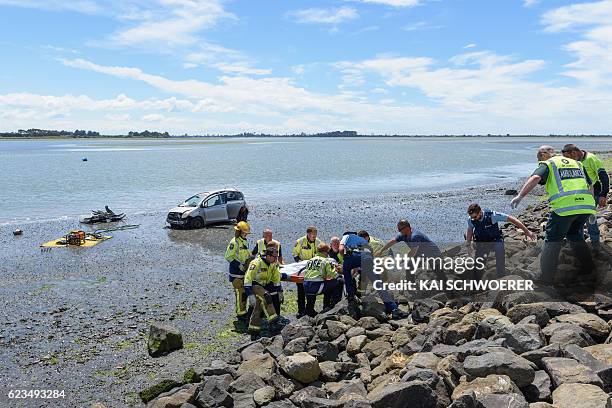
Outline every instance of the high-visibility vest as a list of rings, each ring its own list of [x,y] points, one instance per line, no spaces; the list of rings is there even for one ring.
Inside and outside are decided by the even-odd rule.
[[[301,260],[308,260],[312,258],[317,255],[317,248],[321,241],[320,239],[316,238],[314,242],[309,242],[306,235],[297,240],[294,247],[292,251],[292,255],[299,258]]]
[[[331,279],[335,278],[336,274],[334,269],[335,261],[330,258],[325,258],[321,256],[315,256],[307,262],[306,269],[304,275],[304,281],[322,281]]]
[[[257,241],[257,251],[259,256],[265,256],[265,252],[267,248],[267,245],[264,238],[262,238]],[[272,239],[274,240],[270,241],[276,243],[276,247],[278,251],[279,255],[280,253],[280,245],[281,245],[279,241]]]
[[[547,164],[549,172],[545,186],[548,196],[548,200],[552,208],[553,212],[560,216],[566,216],[580,214],[595,214],[596,210],[595,201],[586,180],[583,167],[581,163],[574,160],[560,156],[555,156],[541,163]]]
[[[600,181],[599,176],[599,171],[605,168],[604,167],[602,161],[594,154],[589,152],[585,152],[585,154],[581,162],[583,166],[593,185]]]
[[[279,266],[276,262],[268,264],[261,258],[259,257],[251,261],[245,275],[244,286],[252,286],[253,282],[255,282],[263,286],[270,284],[273,284],[280,287],[281,277]]]
[[[240,237],[233,237],[229,243],[225,253],[225,259],[230,262],[234,261],[238,261],[242,264],[246,262],[250,255],[250,253],[247,242],[244,238]]]
[[[373,256],[378,257],[382,256],[381,250],[385,245],[385,243],[381,240],[377,238],[370,236],[369,245],[372,251]]]

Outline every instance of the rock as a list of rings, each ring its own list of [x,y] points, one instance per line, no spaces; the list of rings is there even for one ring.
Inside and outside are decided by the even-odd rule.
[[[358,380],[354,380],[356,381],[351,381],[344,384],[337,390],[331,394],[330,398],[336,400],[342,401],[359,400],[366,400],[367,392],[365,387],[363,383]]]
[[[529,404],[525,399],[522,394],[518,394],[490,394],[482,396],[478,400],[484,408],[529,408]]]
[[[197,370],[196,371],[200,378],[228,374],[235,378],[236,374],[236,370],[227,363],[221,360],[213,360],[210,365],[204,368]]]
[[[229,408],[234,406],[234,399],[227,391],[229,385],[225,384],[221,381],[217,379],[210,379],[205,381],[203,386],[197,397],[197,405],[201,408],[225,407]]]
[[[422,368],[415,368],[409,370],[403,375],[402,380],[403,382],[418,381],[425,382],[430,388],[435,389],[436,385],[440,380],[439,375],[434,370]]]
[[[546,402],[535,402],[537,403],[533,403],[529,404],[529,408],[556,408],[555,406]]]
[[[283,351],[284,345],[284,341],[281,335],[277,335],[272,339],[271,343],[267,346],[266,346],[264,351],[268,353],[274,357],[275,358],[279,358]]]
[[[271,402],[270,404],[266,405],[266,408],[295,408],[296,406],[289,400],[285,399],[285,400]]]
[[[518,191],[514,189],[507,189],[504,194],[507,195],[514,196],[518,195]]]
[[[308,341],[308,337],[298,337],[288,342],[285,347],[283,351],[285,355],[292,355],[300,352],[304,352],[306,348]]]
[[[584,347],[596,344],[587,332],[582,328],[576,325],[569,323],[551,323],[542,330],[542,333],[548,338],[549,344],[557,343],[561,345],[570,344],[575,344],[581,347]]]
[[[348,339],[361,335],[365,335],[366,331],[363,327],[359,327],[355,326],[356,327],[351,327],[345,334],[347,338]]]
[[[232,393],[234,392],[246,394],[250,394],[254,393],[257,389],[262,388],[266,385],[262,378],[254,373],[245,373],[239,377],[231,383],[229,389]]]
[[[472,376],[477,377],[485,377],[491,374],[506,375],[519,387],[525,387],[532,383],[535,375],[535,371],[528,360],[509,352],[492,352],[479,356],[469,356],[465,358],[464,365],[465,371]]]
[[[318,363],[321,370],[321,376],[322,380],[327,381],[337,381],[341,377],[341,373],[337,369],[337,363],[333,361],[326,361]]]
[[[535,402],[549,400],[551,396],[551,382],[550,378],[546,372],[541,370],[535,372],[535,376],[533,382],[529,385],[521,389],[525,398],[529,402]]]
[[[316,357],[319,362],[328,361],[334,361],[338,359],[339,350],[335,345],[327,341],[323,341],[318,343],[316,347]]]
[[[557,357],[561,355],[560,345],[555,343],[544,347],[537,350],[531,351],[521,354],[521,358],[522,357],[530,361],[535,364],[540,368],[543,368],[543,365],[541,361],[543,357]]]
[[[372,317],[376,319],[381,322],[385,322],[388,320],[385,306],[379,296],[373,294],[369,294],[361,297],[361,316]]]
[[[246,373],[253,373],[259,376],[265,381],[269,379],[277,370],[277,364],[275,360],[271,355],[267,354],[259,354],[259,355],[252,357],[248,360],[244,361],[238,368],[237,375],[240,376]]]
[[[520,393],[520,390],[508,376],[504,375],[491,374],[484,378],[477,378],[470,382],[466,382],[462,381],[453,391],[451,399],[454,401],[463,395],[473,392],[477,398],[490,394],[516,394]]]
[[[361,353],[362,349],[366,344],[368,340],[366,335],[357,335],[359,336],[351,337],[349,340],[346,347],[346,350],[349,355],[357,355],[355,354]]]
[[[151,357],[158,357],[167,354],[175,350],[183,348],[183,342],[181,332],[170,326],[159,323],[152,323],[149,328],[148,347],[148,352]]]
[[[474,393],[472,392],[468,393],[462,395],[458,398],[451,404],[450,404],[448,408],[485,408],[477,399]]]
[[[570,323],[578,326],[584,329],[593,339],[602,341],[605,340],[610,332],[610,328],[606,322],[596,315],[588,313],[578,313],[574,314],[568,314],[556,317],[552,320],[562,323]]]
[[[328,320],[325,324],[328,331],[329,336],[331,339],[335,339],[339,337],[345,333],[349,330],[349,326],[341,322]]]
[[[251,393],[235,393],[231,395],[234,399],[234,403],[233,408],[256,408],[256,405],[253,399],[253,394]]]
[[[308,342],[315,334],[312,326],[303,324],[290,324],[286,326],[282,329],[281,334],[286,344],[292,340],[301,337],[306,337]]]
[[[147,408],[173,408],[180,407],[182,404],[194,402],[199,389],[199,384],[188,384],[164,393],[160,395],[154,400],[147,404]]]
[[[600,387],[603,385],[601,379],[589,368],[572,359],[559,357],[547,357],[542,359],[542,362],[546,371],[551,378],[553,386],[556,388],[563,384],[568,383],[593,384]]]
[[[531,303],[529,304],[519,304],[511,308],[507,313],[507,317],[515,324],[529,316],[534,316],[537,324],[541,327],[545,327],[548,323],[551,317],[549,316],[545,306],[540,303]]]
[[[290,396],[297,389],[296,385],[293,381],[288,379],[279,373],[274,373],[268,381],[268,385],[274,387],[278,398],[286,398]]]
[[[512,326],[505,326],[501,328],[497,332],[491,339],[503,339],[503,345],[518,354],[539,349],[546,345],[544,337],[541,332],[540,326],[536,324],[519,324]]]
[[[551,318],[566,314],[585,313],[585,310],[581,307],[568,302],[540,302],[546,309],[547,312]]]
[[[370,316],[365,316],[367,317],[363,317],[357,321],[357,325],[362,328],[366,330],[373,330],[377,329],[381,326],[380,325],[379,321],[375,318]]]
[[[436,370],[437,366],[440,361],[439,357],[433,353],[429,352],[423,353],[416,353],[410,356],[410,360],[406,366],[407,369],[418,368],[425,368],[433,370]]]
[[[304,384],[308,384],[318,379],[321,372],[317,359],[305,352],[301,352],[290,356],[282,356],[279,360],[279,364],[282,370],[290,377]]]
[[[419,381],[413,381],[407,383],[403,382],[390,384],[375,393],[369,393],[368,398],[374,408],[404,408],[409,401],[410,408],[437,408],[437,397],[433,390],[424,383]]]
[[[256,390],[253,394],[253,398],[255,403],[259,406],[265,405],[273,400],[275,396],[275,389],[270,386],[266,386]]]
[[[392,344],[386,341],[377,339],[368,343],[360,349],[367,355],[370,360],[381,355],[384,352],[392,349]],[[348,344],[347,346],[347,352],[348,350]]]
[[[241,351],[241,356],[243,361],[247,361],[253,358],[261,356],[264,352],[264,346],[260,343],[262,342],[252,342],[254,343],[250,344]]]
[[[167,392],[181,385],[177,381],[166,379],[150,387],[139,392],[139,396],[144,403],[147,403],[155,398],[159,395],[163,393]]]
[[[512,327],[513,324],[508,317],[504,316],[491,315],[486,317],[481,321],[477,325],[474,337],[476,339],[488,339],[496,333],[503,328],[508,327]]]
[[[468,341],[472,339],[476,330],[476,323],[468,323],[464,321],[452,324],[447,328],[445,338],[445,344],[455,344],[462,340]]]
[[[610,398],[605,392],[595,385],[571,383],[573,384],[563,384],[553,391],[553,404],[555,408],[612,408],[612,403]]]
[[[411,314],[412,320],[417,323],[428,322],[430,314],[439,309],[443,307],[443,304],[440,302],[430,298],[426,298],[424,299],[420,299],[415,302]]]
[[[594,346],[585,347],[584,350],[591,354],[595,358],[603,363],[607,365],[612,365],[612,344],[599,344]]]
[[[323,389],[312,386],[308,386],[298,391],[291,395],[290,400],[296,405],[301,406],[302,401],[309,397],[326,398],[326,393]]]

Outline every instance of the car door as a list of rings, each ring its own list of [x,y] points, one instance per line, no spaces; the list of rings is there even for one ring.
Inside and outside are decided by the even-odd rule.
[[[205,217],[205,221],[208,223],[212,222],[227,221],[228,217],[227,210],[227,205],[223,194],[216,194],[212,195],[204,201],[203,205]]]
[[[236,219],[241,208],[244,204],[243,197],[242,193],[234,191],[230,191],[226,193],[226,198],[228,217],[230,219]]]

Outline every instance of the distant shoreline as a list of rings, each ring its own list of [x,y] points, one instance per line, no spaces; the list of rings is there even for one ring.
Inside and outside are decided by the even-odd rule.
[[[138,140],[190,140],[213,139],[264,138],[274,139],[275,138],[316,138],[339,139],[370,138],[411,138],[418,139],[422,138],[451,139],[490,138],[546,138],[550,139],[571,138],[583,139],[590,138],[600,138],[598,139],[612,138],[612,135],[495,135],[491,134],[483,135],[357,135],[347,136],[307,135],[261,135],[250,134],[246,135],[232,135],[180,136],[158,137],[144,137],[121,135],[79,136],[0,136],[0,141],[5,140],[13,141],[26,140],[61,140],[80,139],[94,140],[115,139]]]

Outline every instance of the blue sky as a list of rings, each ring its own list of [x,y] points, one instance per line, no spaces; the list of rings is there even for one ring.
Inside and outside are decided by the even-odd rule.
[[[456,1],[438,0],[331,0],[327,1],[269,0],[0,0],[0,131],[23,128],[90,129],[112,134],[144,129],[193,134],[251,132],[291,133],[348,129],[366,133],[440,134],[487,133],[537,134],[560,133],[612,133],[612,0],[588,2],[553,0]]]

